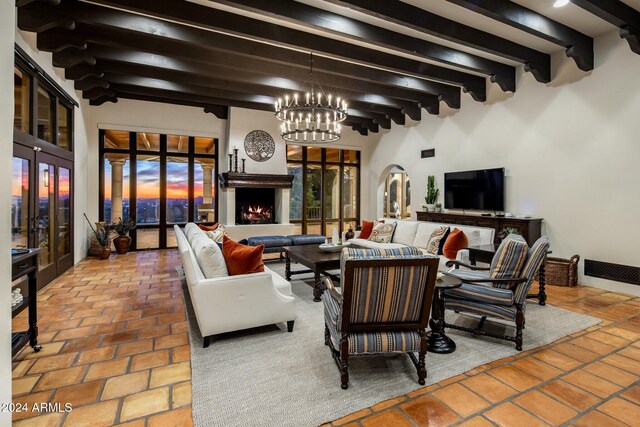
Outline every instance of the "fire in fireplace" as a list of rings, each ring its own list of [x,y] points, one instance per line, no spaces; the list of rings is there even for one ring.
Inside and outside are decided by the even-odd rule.
[[[273,208],[270,206],[262,206],[258,204],[250,205],[242,210],[242,217],[245,223],[255,224],[253,223],[259,224],[272,223],[271,219],[272,215]]]
[[[275,204],[275,189],[255,188],[236,188],[236,224],[271,224],[276,222],[274,206]]]

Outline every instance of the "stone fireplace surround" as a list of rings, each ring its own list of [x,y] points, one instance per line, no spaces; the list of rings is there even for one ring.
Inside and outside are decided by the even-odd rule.
[[[219,222],[225,226],[230,237],[235,240],[264,235],[287,235],[294,234],[294,225],[289,223],[289,196],[293,176],[287,175],[235,173],[229,172],[219,175],[220,190],[219,195],[220,209]],[[236,224],[236,196],[238,188],[271,188],[275,190],[274,205],[274,212],[277,224]]]

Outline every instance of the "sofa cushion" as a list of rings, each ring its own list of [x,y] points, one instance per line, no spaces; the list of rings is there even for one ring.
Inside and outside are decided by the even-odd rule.
[[[362,230],[361,228],[359,237],[363,239],[368,239],[370,236],[373,229],[374,223],[373,221],[367,221],[363,220],[362,223]]]
[[[443,248],[449,235],[451,230],[450,227],[447,227],[447,228],[444,235],[440,240],[437,253],[439,255],[443,255]]]
[[[323,244],[327,240],[326,236],[318,234],[305,234],[301,235],[290,235],[286,237],[290,238],[293,245],[309,245],[311,244],[316,245]]]
[[[492,241],[486,242],[488,241],[483,241],[481,234],[479,230],[464,230],[465,235],[467,236],[468,246],[468,247],[484,245],[493,243]]]
[[[199,266],[205,278],[210,279],[208,278],[224,277],[229,275],[227,269],[224,257],[220,249],[216,243],[203,234],[195,234],[192,240],[191,246]]]
[[[229,275],[236,275],[261,272],[264,272],[264,263],[262,259],[262,254],[264,249],[264,245],[260,245],[256,247],[242,245],[225,236],[223,238],[223,246],[222,251]]]
[[[184,228],[184,232],[188,242],[191,244],[192,238],[197,234],[204,234],[204,231],[200,230],[200,229],[196,224],[192,223],[187,223]]]
[[[454,230],[450,232],[443,246],[442,250],[442,254],[446,256],[449,259],[456,259],[458,251],[467,247],[468,245],[468,241],[467,237],[463,231],[455,227]]]
[[[391,243],[392,238],[396,227],[396,223],[377,223],[374,227],[372,232],[368,239],[368,240],[373,241],[379,243]]]
[[[416,235],[412,246],[424,248],[427,248],[428,242],[430,237],[434,230],[435,230],[443,226],[439,224],[428,222],[420,222],[416,231]]]
[[[262,244],[266,248],[286,246],[292,245],[292,241],[290,237],[287,237],[279,235],[272,235],[268,236],[263,236],[249,237],[247,240],[249,246],[258,246]]]
[[[412,221],[395,221],[396,226],[391,242],[404,244],[408,246],[412,246],[415,240],[417,230],[419,223]]]
[[[524,238],[519,235],[508,235],[502,242],[498,248],[492,260],[490,268],[490,273],[492,278],[507,278],[518,277],[527,258],[528,246]]]
[[[370,240],[358,238],[356,238],[349,241],[352,245],[354,245],[366,248],[375,249],[396,249],[406,247],[406,245],[398,243],[381,243]]]
[[[440,227],[432,232],[432,233],[428,240],[426,248],[428,252],[434,255],[437,255],[441,240],[446,236],[449,227]]]

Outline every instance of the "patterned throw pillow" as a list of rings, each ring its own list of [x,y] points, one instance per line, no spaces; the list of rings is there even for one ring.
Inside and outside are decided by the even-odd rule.
[[[490,268],[491,278],[510,278],[519,276],[527,257],[528,250],[528,246],[524,238],[519,235],[508,235],[502,242],[496,252],[492,260]]]
[[[441,241],[446,235],[449,229],[448,227],[440,227],[432,232],[431,236],[429,238],[426,248],[428,252],[434,255],[437,255],[439,250]]]
[[[223,242],[223,238],[227,235],[226,228],[224,225],[218,225],[215,230],[211,231],[206,231],[206,235],[214,241],[218,243],[222,243]]]
[[[374,226],[370,236],[367,240],[372,241],[379,243],[390,243],[394,233],[396,225],[395,223],[383,223],[377,222]]]

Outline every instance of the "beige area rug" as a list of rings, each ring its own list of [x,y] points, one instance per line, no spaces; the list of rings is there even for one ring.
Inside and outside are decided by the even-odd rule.
[[[407,355],[382,355],[355,357],[350,359],[350,384],[347,390],[341,390],[339,373],[328,348],[324,343],[323,304],[312,302],[312,290],[303,280],[312,282],[311,276],[292,280],[292,288],[297,300],[297,317],[293,333],[287,333],[285,325],[275,325],[218,336],[209,348],[202,348],[202,341],[188,296],[186,295],[190,328],[194,422],[196,426],[316,426],[419,388],[416,371]],[[515,344],[483,337],[475,338],[462,332],[447,330],[447,334],[456,341],[457,349],[454,353],[443,355],[427,353],[427,384],[432,384],[470,370],[477,366],[516,354]],[[527,307],[527,327],[524,333],[524,349],[530,349],[550,343],[562,337],[599,323],[600,319],[549,306],[543,306],[530,302]],[[269,267],[283,275],[284,265],[271,263]],[[447,320],[455,320],[455,314],[447,311]]]

